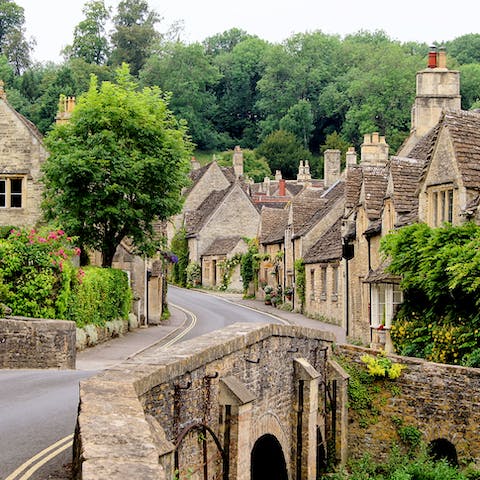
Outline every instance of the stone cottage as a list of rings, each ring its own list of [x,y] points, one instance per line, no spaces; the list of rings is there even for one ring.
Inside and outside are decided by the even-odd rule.
[[[2,82],[0,86],[0,226],[35,226],[42,218],[41,207],[43,187],[41,181],[41,166],[48,154],[42,143],[42,135],[33,124],[9,105]]]

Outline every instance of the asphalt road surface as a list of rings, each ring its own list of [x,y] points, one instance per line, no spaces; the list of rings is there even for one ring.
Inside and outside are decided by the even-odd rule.
[[[16,370],[0,370],[0,480],[28,480],[65,479],[69,476],[64,467],[71,459],[70,436],[74,433],[78,404],[78,386],[81,379],[94,375],[98,371]],[[180,340],[186,340],[219,329],[237,322],[280,322],[276,318],[235,304],[224,299],[196,291],[181,289],[169,286],[168,301],[196,314],[197,321],[194,327]],[[34,461],[24,464],[48,447],[53,447]],[[31,470],[45,459],[49,460],[35,472]]]

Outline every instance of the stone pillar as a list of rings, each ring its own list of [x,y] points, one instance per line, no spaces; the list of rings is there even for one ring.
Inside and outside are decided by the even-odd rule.
[[[232,480],[250,480],[250,474],[251,448],[250,429],[252,421],[252,403],[256,398],[254,394],[248,390],[242,382],[235,377],[232,376],[221,379],[220,383],[219,404],[225,408],[224,429],[224,449],[229,459],[229,473],[228,478]]]
[[[327,149],[324,153],[324,177],[325,187],[327,188],[333,185],[340,178],[341,164],[341,154],[340,150]]]
[[[318,388],[320,375],[306,359],[298,358],[294,360],[294,383],[297,389],[296,404],[293,409],[296,413],[296,427],[297,437],[293,443],[296,449],[294,462],[295,464],[294,469],[297,480],[308,480],[316,478],[317,421],[318,407]]]

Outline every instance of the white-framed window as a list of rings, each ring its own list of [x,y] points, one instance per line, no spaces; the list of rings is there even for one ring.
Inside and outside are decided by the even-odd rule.
[[[399,285],[397,284],[375,283],[377,284],[372,284],[372,316],[371,321],[373,327],[379,327],[381,324],[387,328],[391,328],[391,323],[399,305],[403,302],[403,295]]]
[[[23,177],[19,177],[0,177],[0,208],[23,208],[25,200],[25,182]]]

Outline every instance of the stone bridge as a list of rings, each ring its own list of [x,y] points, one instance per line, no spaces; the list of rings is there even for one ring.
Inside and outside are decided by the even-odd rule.
[[[316,330],[282,325],[236,324],[222,330],[155,352],[136,357],[81,384],[78,422],[74,445],[74,470],[76,479],[95,480],[110,478],[118,480],[143,479],[296,480],[315,479],[328,462],[340,463],[367,450],[378,458],[384,458],[393,441],[398,441],[394,420],[400,417],[405,424],[417,427],[427,442],[447,449],[452,447],[459,460],[473,460],[480,464],[480,370],[434,364],[416,359],[394,357],[407,367],[391,393],[387,388],[377,421],[368,426],[360,425],[353,412],[349,412],[347,398],[348,376],[334,359],[331,335]],[[358,365],[366,349],[350,346],[335,346],[335,354]]]

